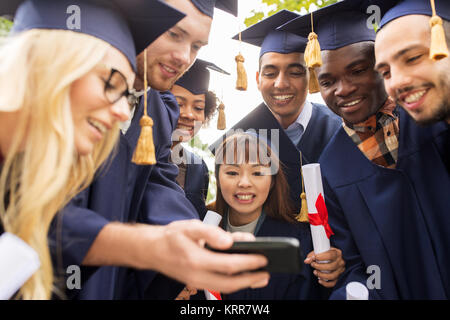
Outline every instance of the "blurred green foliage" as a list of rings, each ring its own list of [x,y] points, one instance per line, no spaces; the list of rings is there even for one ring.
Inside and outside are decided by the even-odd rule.
[[[309,13],[309,8],[312,3],[318,8],[319,8],[338,2],[338,0],[261,0],[262,3],[269,7],[274,6],[274,9],[270,10],[266,16],[263,11],[253,10],[251,11],[252,15],[244,20],[244,24],[248,27],[273,14],[284,9],[291,11],[300,12],[304,7]]]
[[[6,37],[9,32],[11,28],[13,23],[10,21],[4,18],[0,17],[0,37]]]

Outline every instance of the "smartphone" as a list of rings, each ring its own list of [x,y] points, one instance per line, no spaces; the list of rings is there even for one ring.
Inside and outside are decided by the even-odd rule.
[[[229,253],[234,253],[247,254],[251,253],[256,254],[261,254],[267,257],[268,261],[268,265],[262,269],[271,273],[300,273],[302,269],[303,263],[301,259],[301,249],[298,239],[290,237],[256,237],[255,241],[235,241],[230,249],[220,250],[206,246],[209,249],[216,252]]]

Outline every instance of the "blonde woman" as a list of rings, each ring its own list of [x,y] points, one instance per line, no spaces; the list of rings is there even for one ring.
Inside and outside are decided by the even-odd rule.
[[[91,182],[95,172],[107,158],[113,149],[119,135],[118,122],[128,120],[130,113],[127,97],[134,81],[136,50],[140,51],[183,16],[178,11],[175,20],[171,19],[151,32],[139,34],[133,20],[127,18],[133,10],[140,12],[140,26],[152,20],[151,16],[164,12],[174,14],[174,10],[157,1],[143,1],[131,4],[124,1],[111,1],[107,4],[98,1],[30,0],[22,4],[17,12],[11,38],[0,50],[0,200],[0,230],[14,233],[36,250],[40,259],[41,267],[19,291],[18,297],[25,299],[46,299],[51,296],[53,280],[52,264],[47,243],[47,232],[52,218],[72,197]],[[77,13],[84,17],[77,22]]]

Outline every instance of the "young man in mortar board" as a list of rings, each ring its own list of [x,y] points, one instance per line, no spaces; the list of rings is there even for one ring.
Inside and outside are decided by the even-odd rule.
[[[214,114],[217,108],[218,100],[215,94],[209,90],[210,74],[211,70],[228,75],[230,74],[213,63],[198,58],[193,65],[175,84],[171,89],[171,93],[176,97],[180,110],[180,115],[173,138],[171,161],[177,165],[179,170],[177,178],[177,182],[183,189],[187,197],[197,210],[200,218],[202,221],[207,211],[205,206],[208,192],[209,178],[209,170],[202,158],[187,150],[180,142],[187,142],[193,139],[203,125],[208,123]]]
[[[323,64],[318,70],[318,77],[321,93],[329,108],[344,118],[344,125],[333,138],[322,154],[320,160],[324,189],[330,224],[335,234],[331,239],[332,243],[342,250],[346,263],[346,269],[331,297],[345,300],[345,285],[352,281],[358,281],[368,286],[371,298],[394,299],[449,299],[449,283],[450,217],[443,213],[449,210],[446,196],[450,190],[450,180],[440,155],[434,134],[442,131],[442,124],[429,128],[419,128],[408,115],[389,98],[384,90],[382,78],[373,68],[375,64],[374,49],[375,32],[368,26],[367,1],[345,1],[314,12],[314,28],[321,46]],[[310,24],[310,17],[303,17],[283,27],[292,30],[307,29]]]
[[[300,150],[303,157],[303,164],[317,162],[319,156],[331,137],[341,124],[341,120],[331,112],[325,106],[307,101],[309,71],[305,64],[304,53],[308,39],[286,32],[274,30],[279,26],[299,16],[285,9],[244,30],[241,34],[242,41],[261,47],[259,58],[259,69],[256,75],[257,86],[261,92],[264,102],[235,125],[232,130],[241,129],[245,131],[251,128],[256,130],[263,129],[274,129],[279,129],[280,159],[287,167],[286,172],[291,188],[291,197],[297,209],[300,209],[301,177],[300,172]],[[210,147],[212,149],[222,141],[221,138]]]
[[[450,125],[450,78],[449,74],[450,66],[450,59],[448,55],[448,46],[450,42],[450,2],[438,0],[434,1],[435,17],[430,2],[426,0],[416,1],[409,0],[399,2],[385,14],[381,20],[375,44],[376,63],[376,70],[383,76],[386,90],[391,97],[418,123],[424,125],[435,123],[443,120]],[[441,137],[442,153],[449,172],[450,170],[450,141],[448,134]],[[440,16],[444,30],[441,34],[439,24],[430,27],[431,19],[439,21]],[[441,38],[434,40],[439,32]],[[404,30],[414,30],[414,32],[408,32]]]
[[[54,223],[53,236],[55,240],[52,252],[57,256],[61,249],[63,270],[70,265],[82,265],[82,280],[87,279],[93,272],[98,271],[90,285],[82,285],[83,293],[82,298],[100,299],[141,298],[156,274],[152,271],[138,271],[139,268],[156,270],[195,287],[214,287],[218,290],[234,290],[267,280],[267,273],[243,274],[229,277],[225,275],[254,268],[267,260],[262,257],[235,257],[240,260],[232,265],[228,255],[214,255],[198,246],[197,239],[207,236],[219,239],[218,229],[206,230],[199,220],[174,223],[166,227],[150,227],[147,223],[166,224],[176,220],[199,218],[196,211],[175,181],[178,170],[168,159],[170,153],[171,135],[175,127],[179,112],[175,98],[168,92],[159,92],[170,88],[176,80],[194,61],[199,49],[207,43],[214,5],[211,1],[170,0],[166,2],[187,15],[176,24],[167,22],[168,13],[155,10],[147,12],[151,16],[136,28],[136,32],[155,34],[155,30],[160,30],[152,40],[156,39],[148,48],[148,69],[144,70],[142,55],[138,56],[138,69],[135,89],[143,91],[142,76],[146,71],[149,84],[153,89],[148,92],[148,113],[154,119],[153,134],[157,162],[154,166],[140,166],[130,163],[140,132],[139,122],[143,113],[144,102],[142,98],[126,133],[121,135],[117,153],[106,170],[100,173],[92,185],[69,204]],[[215,262],[211,264],[193,265],[199,258]],[[146,26],[145,21],[157,24],[153,29]],[[70,296],[76,296],[80,290],[67,291]],[[133,268],[121,268],[115,266],[124,266]],[[96,268],[106,265],[113,267]]]
[[[432,6],[429,0],[406,0],[397,4],[385,14],[381,20],[380,28],[377,34],[375,49],[377,63],[376,70],[383,76],[387,93],[419,123],[424,124],[434,123],[443,120],[450,124],[450,60],[447,47],[450,43],[450,2],[443,0],[434,0],[436,14],[442,19],[445,35],[441,34],[443,41],[435,41],[440,43],[432,44],[432,34],[438,26],[430,27],[432,12]],[[436,58],[430,57],[435,49],[430,46],[440,46],[446,54]]]
[[[322,151],[333,135],[341,125],[341,119],[332,113],[326,106],[306,101],[309,81],[309,72],[304,60],[304,53],[307,42],[307,38],[283,31],[276,31],[277,27],[299,15],[288,10],[283,10],[241,32],[241,40],[261,47],[259,58],[259,69],[256,75],[256,80],[264,102],[235,125],[231,130],[267,129],[269,140],[271,130],[275,129],[279,134],[279,158],[285,166],[284,170],[290,186],[291,201],[294,205],[296,212],[300,212],[300,196],[302,189],[300,166],[300,151],[303,164],[317,162]],[[317,260],[334,261],[329,264],[312,264],[320,271],[333,271],[327,274],[319,272],[319,278],[323,279],[321,283],[326,286],[333,286],[343,267],[340,250],[334,249],[317,256]],[[223,140],[223,136],[209,148],[214,151]]]

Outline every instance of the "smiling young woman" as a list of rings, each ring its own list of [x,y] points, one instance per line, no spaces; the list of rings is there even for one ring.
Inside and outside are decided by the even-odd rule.
[[[105,98],[98,64],[106,59],[118,69],[123,68],[131,83],[133,79],[133,72],[125,57],[118,51],[105,42],[90,36],[57,30],[48,31],[31,30],[6,43],[0,52],[1,68],[0,75],[1,81],[0,118],[1,128],[0,145],[4,161],[0,181],[0,198],[5,199],[7,204],[1,202],[0,210],[4,229],[17,235],[32,246],[39,254],[42,267],[21,290],[22,298],[46,298],[51,290],[52,280],[52,268],[47,242],[47,230],[54,215],[73,196],[91,181],[95,172],[111,152],[118,137],[118,121],[128,117],[130,111],[126,105],[113,105]],[[95,122],[103,122],[106,130],[99,131],[100,125]]]
[[[135,79],[136,51],[148,45],[152,40],[153,35],[137,36],[133,38],[130,26],[135,20],[126,18],[129,5],[117,0],[107,4],[99,1],[69,0],[52,1],[48,0],[17,1],[9,6],[0,6],[0,12],[15,13],[13,32],[0,49],[0,233],[9,232],[21,238],[37,252],[40,260],[40,268],[20,289],[16,297],[23,299],[50,299],[53,289],[53,269],[47,238],[50,224],[56,214],[73,197],[90,184],[96,171],[110,155],[117,141],[119,122],[129,119],[130,111],[127,101],[129,90]],[[67,7],[76,5],[83,12],[82,29],[70,30],[66,23]],[[156,2],[141,2],[138,8],[145,12],[162,5]],[[119,37],[110,37],[111,32]]]

